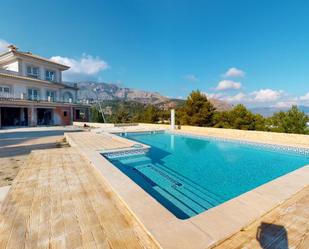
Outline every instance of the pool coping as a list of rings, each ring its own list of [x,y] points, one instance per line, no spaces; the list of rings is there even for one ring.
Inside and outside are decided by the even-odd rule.
[[[98,152],[90,149],[81,148],[69,137],[75,134],[65,134],[67,140],[72,146],[77,148],[103,176],[114,191],[148,232],[154,237],[163,248],[211,248],[236,233],[273,209],[300,191],[309,184],[309,164],[303,167],[273,180],[254,189],[195,216],[185,220],[178,219],[169,211],[148,194],[145,191]],[[201,138],[206,135],[200,134]],[[190,134],[187,130],[185,134]],[[197,133],[191,133],[193,136]],[[117,135],[109,134],[113,136]]]

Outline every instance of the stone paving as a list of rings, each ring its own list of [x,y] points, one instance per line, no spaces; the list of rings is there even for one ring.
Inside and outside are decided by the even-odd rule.
[[[38,150],[30,154],[25,165],[20,171],[14,181],[10,191],[3,203],[0,214],[0,248],[14,249],[25,248],[73,248],[129,248],[159,248],[153,238],[148,234],[105,182],[101,175],[90,165],[83,158],[78,151],[73,148],[62,148],[60,149]]]

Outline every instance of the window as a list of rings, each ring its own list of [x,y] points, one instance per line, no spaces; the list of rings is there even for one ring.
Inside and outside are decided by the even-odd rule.
[[[27,76],[35,78],[39,78],[39,69],[38,67],[30,66],[31,65],[27,66]]]
[[[76,120],[84,120],[86,116],[85,110],[81,109],[77,109],[75,113],[76,115]]]
[[[39,91],[36,89],[28,89],[28,99],[31,100],[39,100]]]
[[[64,117],[66,117],[67,116],[67,112],[65,110],[63,113]]]
[[[0,86],[0,93],[10,93],[10,88],[5,86]]]
[[[63,94],[63,98],[64,102],[68,102],[69,103],[73,102],[73,97],[72,93],[71,93],[67,91]]]
[[[46,99],[49,101],[53,101],[53,103],[56,99],[56,92],[54,91],[47,90],[46,93]]]
[[[80,115],[80,110],[76,110],[76,119],[80,119],[81,118]]]
[[[53,71],[46,70],[45,73],[45,79],[49,81],[56,81],[56,73]]]

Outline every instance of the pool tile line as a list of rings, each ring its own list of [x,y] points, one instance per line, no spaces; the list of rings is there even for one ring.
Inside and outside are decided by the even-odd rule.
[[[272,143],[265,143],[256,141],[256,142],[230,138],[224,138],[207,135],[198,135],[193,133],[180,131],[165,131],[168,133],[176,135],[182,135],[190,137],[192,137],[203,140],[209,139],[210,140],[216,141],[231,142],[241,144],[250,145],[254,146],[268,149],[272,151],[281,151],[290,152],[302,155],[309,156],[309,148],[302,148],[291,146]]]
[[[214,141],[233,142],[240,144],[245,144],[263,148],[266,148],[272,151],[281,151],[290,152],[302,155],[309,156],[309,148],[302,148],[295,146],[291,146],[273,143],[269,143],[257,141],[249,141],[240,139],[232,138],[226,138],[203,134],[204,135],[198,135],[194,133],[190,132],[187,132],[179,130],[172,131],[170,130],[159,130],[161,131],[156,131],[152,133],[150,132],[138,132],[128,131],[124,133],[123,132],[119,133],[120,132],[112,133],[119,136],[120,136],[124,139],[127,134],[138,135],[145,134],[149,134],[166,133],[177,135],[182,135],[195,138],[204,140],[209,139]],[[123,137],[123,133],[124,134],[126,135]]]

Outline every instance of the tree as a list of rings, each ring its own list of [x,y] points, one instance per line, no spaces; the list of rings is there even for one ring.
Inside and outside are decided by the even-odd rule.
[[[92,106],[90,110],[90,112],[91,122],[104,123],[104,121],[101,114],[97,108],[95,107],[97,106]]]
[[[140,120],[141,122],[150,123],[156,123],[159,119],[159,112],[160,112],[158,108],[157,108],[152,105],[148,105],[142,114],[140,118],[142,120]]]
[[[277,113],[276,113],[270,118],[271,128],[272,131],[290,133],[305,134],[308,132],[307,125],[308,120],[309,122],[309,117],[302,111],[299,110],[297,106],[292,106],[292,108],[286,112],[281,111]]]
[[[179,116],[178,114],[180,124],[192,125],[199,126],[212,126],[213,122],[213,118],[215,111],[215,107],[208,101],[207,97],[198,90],[196,91],[192,91],[190,95],[188,97],[183,107],[178,110],[179,112]]]
[[[214,119],[215,127],[220,128],[230,128],[246,130],[265,130],[265,120],[262,116],[258,114],[254,114],[247,109],[244,105],[240,104],[236,105],[233,109],[229,111],[219,112],[216,113]]]
[[[233,125],[232,124],[231,118],[230,111],[224,111],[220,112],[216,112],[214,116],[214,127],[217,128],[232,128]]]
[[[129,111],[128,113],[123,106],[121,106],[118,111],[114,114],[112,118],[114,124],[115,123],[125,123],[129,122],[131,118],[130,117]]]
[[[255,118],[253,114],[249,111],[248,111],[244,105],[240,104],[239,104],[232,109],[230,113],[232,124],[232,128],[246,130],[254,130],[255,128]]]

